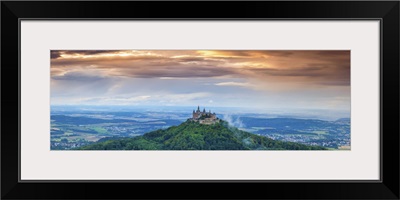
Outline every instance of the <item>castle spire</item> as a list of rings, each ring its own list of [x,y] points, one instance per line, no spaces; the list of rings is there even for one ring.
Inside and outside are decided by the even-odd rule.
[[[205,107],[203,110],[203,113],[206,113]]]
[[[200,109],[198,105],[197,111],[200,111]]]

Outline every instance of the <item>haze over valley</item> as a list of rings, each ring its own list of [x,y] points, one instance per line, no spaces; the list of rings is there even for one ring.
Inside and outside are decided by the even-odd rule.
[[[193,116],[191,111],[196,107],[140,107],[118,106],[52,106],[51,119],[51,150],[67,150],[91,144],[100,141],[114,138],[127,138],[139,136],[149,132],[161,129],[166,129],[172,126],[177,126]],[[283,141],[295,142],[308,145],[320,146],[332,149],[350,149],[350,118],[341,118],[333,120],[326,119],[322,120],[313,115],[300,117],[296,114],[292,115],[286,114],[250,113],[242,111],[237,108],[224,108],[209,108],[213,111],[217,111],[217,117],[227,122],[232,126],[244,131],[276,140]]]

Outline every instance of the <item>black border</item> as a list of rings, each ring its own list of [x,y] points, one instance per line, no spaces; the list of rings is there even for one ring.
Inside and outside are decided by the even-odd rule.
[[[276,18],[272,19],[264,18],[249,19],[237,18],[239,19],[231,18],[187,18],[183,19],[173,18],[102,18],[83,18],[85,19],[67,18],[60,19],[54,18],[19,18],[18,22],[19,28],[19,35],[18,39],[19,45],[19,55],[18,59],[19,63],[18,70],[18,79],[20,85],[21,77],[21,50],[20,46],[21,42],[21,21],[100,21],[119,21],[123,20],[128,21],[250,21],[316,21],[378,21],[380,25],[379,30],[381,36],[383,28],[381,18],[367,18],[363,19],[341,18],[334,19],[332,18],[327,19],[319,18],[309,19],[311,18]],[[154,183],[167,182],[165,183],[174,182],[192,183],[201,182],[212,182],[225,183],[238,182],[249,183],[251,182],[274,183],[278,182],[283,183],[334,183],[381,183],[383,175],[380,169],[379,180],[337,180],[333,179],[319,180],[253,180],[249,179],[233,180],[224,179],[220,180],[196,180],[198,179],[190,180],[180,179],[168,180],[158,179],[150,180],[76,180],[21,180],[21,132],[19,129],[18,138],[19,149],[18,168],[18,182],[21,183],[25,182],[36,183],[63,183],[68,182],[75,183],[73,182],[96,183],[106,182],[113,183],[139,183],[143,182]],[[382,169],[382,142],[380,139],[379,144],[379,168]],[[382,69],[383,65],[380,58],[379,68],[380,77],[379,81],[382,88],[383,84],[382,80]],[[19,109],[21,108],[20,101],[21,103],[21,86],[19,85]],[[21,128],[21,110],[20,109],[18,117],[19,121],[18,127]],[[379,37],[379,48],[382,49],[382,37]],[[379,139],[383,136],[382,126],[380,126]],[[380,108],[380,115],[382,115],[382,108]],[[382,100],[381,93],[380,95],[380,103]],[[382,57],[382,53],[380,50],[380,57]],[[380,93],[382,90],[380,87]]]
[[[1,199],[97,199],[112,198],[116,199],[127,198],[226,198],[230,199],[243,198],[296,199],[399,199],[399,14],[399,1],[355,1],[351,2],[335,1],[289,1],[279,2],[271,1],[241,2],[237,1],[227,2],[144,2],[124,1],[118,2],[96,1],[85,2],[19,1],[1,1],[1,8],[1,88],[2,92],[1,143]],[[181,20],[194,19],[211,20],[222,19],[226,20],[299,19],[322,19],[326,20],[335,19],[339,20],[354,19],[381,19],[381,89],[381,132],[384,136],[381,140],[382,153],[381,160],[381,172],[383,179],[379,182],[360,181],[354,182],[265,182],[256,182],[252,181],[242,182],[222,181],[224,182],[196,181],[174,182],[169,181],[159,182],[116,182],[99,183],[94,181],[84,182],[71,182],[61,181],[57,183],[18,182],[19,143],[18,139],[20,103],[20,77],[18,77],[18,89],[15,75],[19,72],[19,19],[56,19],[139,19],[143,20],[156,19],[172,19]],[[162,192],[165,188],[170,192]],[[149,193],[146,189],[155,191]]]

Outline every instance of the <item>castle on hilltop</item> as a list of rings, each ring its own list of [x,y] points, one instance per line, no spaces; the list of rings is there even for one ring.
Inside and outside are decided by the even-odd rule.
[[[191,120],[194,121],[198,122],[202,124],[213,124],[219,121],[219,119],[217,118],[215,113],[211,113],[211,111],[210,109],[207,113],[204,107],[203,111],[200,111],[200,107],[198,105],[197,111],[193,110],[193,114]]]

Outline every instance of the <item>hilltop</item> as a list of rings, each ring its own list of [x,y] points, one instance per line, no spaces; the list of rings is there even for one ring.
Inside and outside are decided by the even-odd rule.
[[[192,117],[191,119],[188,119],[192,121],[198,122],[201,124],[206,124],[211,125],[209,124],[214,124],[220,121],[217,117],[215,113],[211,113],[211,111],[210,109],[207,113],[204,107],[203,112],[200,111],[200,107],[198,105],[197,111],[193,110]]]
[[[317,146],[312,146],[291,142],[284,142],[275,140],[243,131],[231,126],[225,121],[219,120],[210,124],[205,124],[189,119],[187,121],[177,126],[173,126],[166,129],[162,129],[150,132],[143,135],[130,138],[122,138],[118,139],[112,138],[108,140],[102,140],[94,144],[80,147],[74,150],[325,150],[325,148]]]

